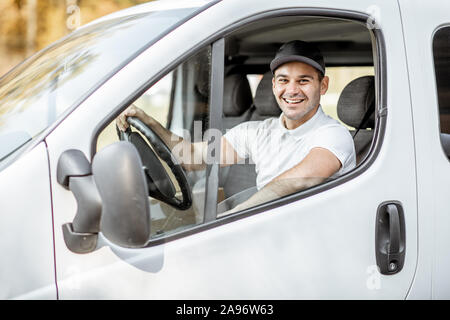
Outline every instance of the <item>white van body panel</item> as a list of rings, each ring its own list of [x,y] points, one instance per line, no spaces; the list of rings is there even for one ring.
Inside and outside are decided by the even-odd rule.
[[[439,136],[439,112],[433,54],[433,36],[440,27],[449,25],[450,2],[446,1],[427,1],[426,5],[417,0],[409,1],[400,0],[408,64],[409,80],[412,102],[416,151],[419,221],[419,260],[417,275],[411,291],[411,297],[417,298],[450,299],[450,279],[448,271],[450,267],[450,253],[449,249],[450,233],[450,199],[449,194],[450,164],[442,149]],[[416,20],[420,12],[420,23]],[[423,295],[430,290],[431,295]]]
[[[55,279],[52,218],[51,195],[48,158],[45,142],[42,142],[22,157],[0,172],[0,233],[3,239],[0,243],[0,249],[3,254],[2,262],[0,264],[0,299],[11,298],[26,299],[56,299],[57,293]]]

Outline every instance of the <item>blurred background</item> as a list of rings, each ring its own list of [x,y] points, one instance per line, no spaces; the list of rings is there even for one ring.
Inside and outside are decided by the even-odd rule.
[[[149,2],[149,0],[0,0],[0,77],[16,65],[34,53],[76,29],[78,27],[104,15],[138,4]]]

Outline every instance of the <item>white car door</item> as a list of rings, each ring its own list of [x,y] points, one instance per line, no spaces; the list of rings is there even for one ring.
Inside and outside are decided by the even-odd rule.
[[[0,201],[1,205],[0,216],[0,231],[2,235],[1,249],[4,256],[0,269],[0,298],[5,299],[56,299],[57,293],[55,278],[51,199],[51,192],[49,177],[48,155],[45,143],[41,142],[28,152],[11,164],[0,171]]]
[[[417,210],[415,157],[410,100],[407,71],[399,9],[396,4],[384,1],[330,1],[239,1],[230,0],[217,3],[169,33],[140,55],[94,92],[47,137],[52,181],[57,279],[59,299],[92,298],[179,299],[406,299],[415,274],[417,259]],[[212,62],[211,114],[220,106],[214,98],[223,83],[216,77],[224,71],[220,55],[223,49],[220,38],[245,23],[273,16],[294,15],[344,17],[366,21],[369,28],[375,28],[377,107],[379,117],[376,141],[367,161],[348,175],[314,189],[231,216],[201,224],[171,236],[156,239],[143,248],[125,248],[112,243],[99,233],[97,247],[86,254],[75,253],[67,248],[61,226],[72,221],[77,210],[77,202],[72,192],[62,187],[57,180],[58,159],[68,149],[79,149],[90,161],[94,157],[97,135],[134,97],[167,72],[186,59],[191,50],[213,43]],[[377,248],[385,256],[379,255],[384,275],[377,265]],[[377,218],[377,211],[384,216]],[[392,248],[386,247],[390,240]]]
[[[449,151],[448,136],[450,132],[448,111],[449,73],[448,63],[449,59],[449,42],[450,4],[446,1],[429,1],[425,7],[420,1],[400,1],[405,37],[405,43],[407,51],[411,93],[414,119],[415,143],[416,148],[418,188],[419,232],[420,241],[418,261],[418,276],[411,291],[412,296],[423,297],[420,293],[425,291],[429,292],[427,297],[435,299],[448,299],[450,295],[450,279],[448,275],[448,270],[450,266],[450,255],[448,251],[450,218],[449,213],[450,201],[448,195],[448,181],[450,177]],[[420,24],[413,18],[420,15]]]

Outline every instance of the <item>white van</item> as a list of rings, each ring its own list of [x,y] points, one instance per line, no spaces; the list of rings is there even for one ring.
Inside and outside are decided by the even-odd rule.
[[[102,18],[80,28],[20,64],[0,80],[0,250],[3,256],[0,266],[0,298],[17,299],[450,299],[450,200],[448,184],[450,180],[450,2],[443,0],[402,0],[394,1],[372,0],[266,0],[182,1],[152,1]],[[313,42],[323,51],[331,88],[321,101],[325,112],[347,126],[354,139],[357,156],[357,168],[341,176],[287,196],[228,215],[220,214],[255,186],[254,166],[249,162],[221,169],[214,157],[203,171],[185,172],[153,133],[134,123],[135,134],[116,134],[115,118],[132,103],[145,110],[173,132],[195,141],[214,140],[207,132],[224,131],[244,121],[265,119],[280,115],[271,95],[269,64],[280,44],[295,39]],[[162,161],[149,151],[148,140]]]

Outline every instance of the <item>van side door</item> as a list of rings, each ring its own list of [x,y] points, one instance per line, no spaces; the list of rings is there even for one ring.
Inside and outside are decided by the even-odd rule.
[[[450,58],[450,3],[446,1],[433,0],[427,1],[425,6],[421,1],[415,0],[409,1],[399,0],[400,5],[408,66],[414,125],[414,140],[416,152],[417,174],[418,213],[419,219],[418,232],[420,241],[418,245],[418,265],[416,277],[410,294],[410,298],[417,298],[450,299],[450,279],[448,272],[450,265],[450,254],[448,248],[450,241],[450,201],[449,194],[450,166],[449,157],[450,111],[449,98],[450,88],[449,84],[450,74],[449,62]]]

